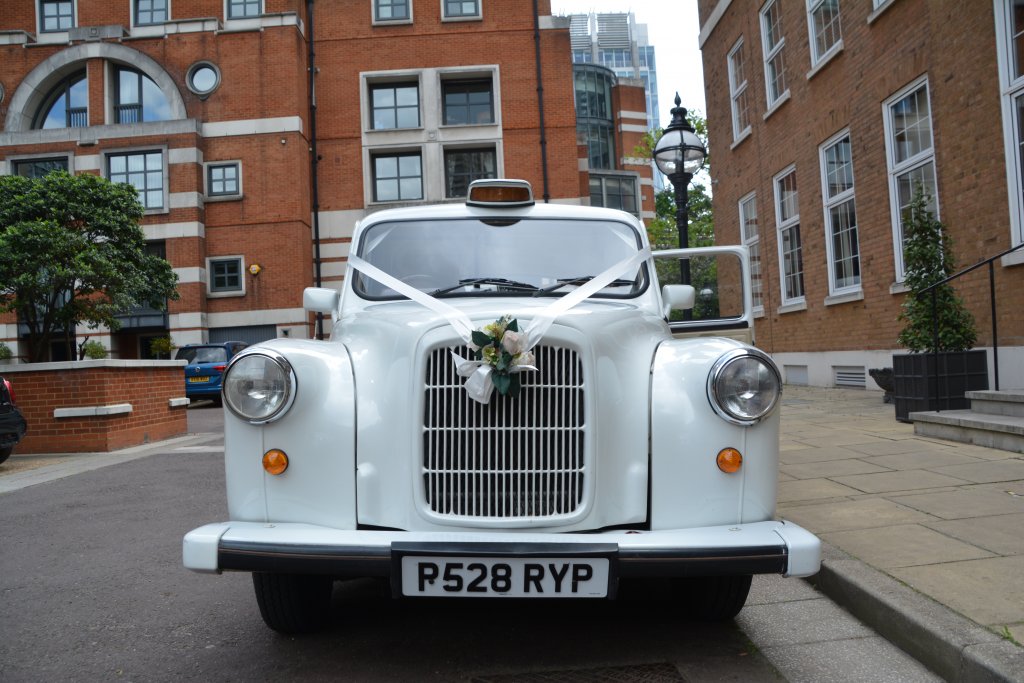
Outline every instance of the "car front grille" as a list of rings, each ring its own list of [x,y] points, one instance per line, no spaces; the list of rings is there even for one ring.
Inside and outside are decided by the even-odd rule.
[[[471,400],[462,386],[465,380],[457,375],[449,348],[434,349],[427,361],[422,468],[426,500],[432,512],[442,517],[493,520],[533,518],[556,518],[573,514],[583,504],[585,475],[587,470],[584,448],[585,416],[584,376],[579,355],[574,349],[552,346],[534,347],[537,371],[520,372],[522,388],[517,397],[501,396],[496,390],[487,405]],[[471,351],[464,346],[454,351],[464,358],[472,359]]]

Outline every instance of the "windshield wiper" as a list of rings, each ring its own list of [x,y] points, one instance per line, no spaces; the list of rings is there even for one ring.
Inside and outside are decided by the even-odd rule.
[[[531,284],[503,278],[493,277],[461,278],[458,283],[448,287],[440,288],[430,293],[430,296],[437,297],[467,286],[482,285],[494,285],[507,290],[535,292],[538,288]]]
[[[564,286],[569,285],[574,285],[579,286],[587,283],[597,276],[581,276],[573,278],[561,278],[554,284],[544,288],[537,289],[532,296],[537,297],[551,293]],[[606,287],[615,287],[632,286],[636,283],[632,280],[616,279],[606,285]]]

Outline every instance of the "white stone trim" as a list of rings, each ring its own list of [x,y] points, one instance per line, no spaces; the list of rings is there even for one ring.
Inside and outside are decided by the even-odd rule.
[[[146,240],[161,240],[189,237],[205,238],[205,225],[200,222],[180,222],[176,223],[152,224],[142,226]]]
[[[351,238],[357,223],[368,215],[367,211],[360,209],[355,210],[321,211],[319,217],[321,239],[332,239]]]
[[[173,272],[178,275],[178,284],[201,283],[205,284],[207,281],[207,272],[205,268],[193,267],[184,267],[182,268],[173,268]]]
[[[291,325],[306,321],[306,312],[301,307],[291,309],[271,309],[255,311],[246,311],[215,313],[208,313],[207,318],[210,328],[249,326],[256,325],[282,324]]]
[[[193,208],[203,208],[203,198],[200,192],[173,192],[169,194],[168,204],[170,209]]]
[[[53,410],[53,418],[56,419],[80,417],[98,417],[125,414],[130,414],[133,410],[132,404],[127,403],[98,406],[88,406],[69,408],[58,408]]]
[[[186,397],[178,397],[169,399],[168,403],[171,408],[186,406],[190,404],[191,400]]]
[[[709,16],[704,26],[702,26],[698,37],[698,47],[703,49],[703,46],[720,21],[731,4],[732,0],[719,0],[718,4]]]
[[[170,314],[168,320],[168,326],[172,329],[201,328],[207,327],[206,313],[196,312],[194,313],[186,313]]]
[[[627,111],[623,111],[619,112],[619,118],[626,119],[634,119],[638,120],[647,121],[647,112]]]
[[[203,163],[203,154],[201,150],[195,147],[188,147],[186,148],[172,148],[168,150],[168,164]]]
[[[201,136],[206,137],[222,137],[263,134],[274,134],[292,132],[302,133],[303,129],[301,116],[239,120],[203,123],[201,127]]]

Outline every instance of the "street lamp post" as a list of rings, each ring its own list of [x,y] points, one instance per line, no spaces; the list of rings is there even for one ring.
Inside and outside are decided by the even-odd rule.
[[[659,169],[673,183],[675,194],[677,228],[680,248],[688,248],[688,186],[693,176],[703,165],[706,159],[707,151],[691,125],[686,120],[687,110],[681,106],[681,101],[677,92],[675,99],[675,106],[671,111],[673,118],[655,147],[654,152],[655,161]],[[688,259],[680,262],[682,284],[690,284],[690,272]]]

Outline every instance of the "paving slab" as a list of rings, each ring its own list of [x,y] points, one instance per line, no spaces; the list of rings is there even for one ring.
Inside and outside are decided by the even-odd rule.
[[[892,569],[892,574],[916,589],[922,591],[977,622],[986,625],[999,625],[1024,621],[1024,556],[1012,556],[972,560],[933,565]]]
[[[884,527],[902,524],[938,521],[935,517],[920,511],[885,499],[869,497],[856,500],[819,505],[808,505],[797,507],[780,506],[780,517],[793,521],[820,534],[835,531]]]
[[[976,483],[1006,482],[1024,479],[1024,460],[1016,458],[968,464],[954,465],[936,468],[932,471]]]
[[[883,638],[875,637],[762,648],[762,652],[790,683],[921,683],[940,682],[944,680],[919,663],[908,658],[904,652]]]
[[[858,494],[860,491],[826,479],[797,480],[780,483],[778,487],[778,502],[834,498]]]
[[[851,444],[848,448],[863,456],[872,456],[891,455],[918,452],[939,452],[952,449],[948,446],[929,443],[917,438],[897,440],[886,439],[871,443]]]
[[[860,458],[861,454],[853,451],[846,447],[831,446],[809,447],[805,443],[801,448],[780,452],[780,462],[787,465],[811,462],[820,462]]]
[[[948,520],[984,517],[1024,512],[1024,497],[1017,497],[1004,492],[988,489],[959,489],[952,491],[897,496],[889,498],[894,502]]]
[[[820,597],[816,600],[787,603],[754,605],[743,609],[736,618],[737,623],[750,638],[762,648],[779,646],[871,637],[875,634],[858,620],[849,618],[849,614],[830,600]],[[787,624],[787,629],[777,629],[778,622]]]
[[[879,473],[835,477],[833,481],[866,493],[882,493],[887,492],[937,488],[967,483],[965,480],[924,470],[904,470]]]
[[[943,466],[985,462],[976,457],[965,455],[948,449],[943,451],[913,452],[890,455],[862,457],[864,462],[894,470],[909,470],[938,468]]]
[[[887,468],[856,459],[843,459],[818,462],[812,462],[796,464],[788,464],[780,466],[780,472],[796,479],[829,478],[845,475],[873,473],[892,471]]]
[[[823,539],[875,567],[887,569],[993,557],[993,553],[971,544],[953,538],[921,525],[899,525],[876,528],[834,532],[822,534]]]
[[[959,539],[1000,555],[1024,555],[1024,513],[1016,514],[981,517],[967,519],[931,522],[923,523],[927,527],[951,537]]]

